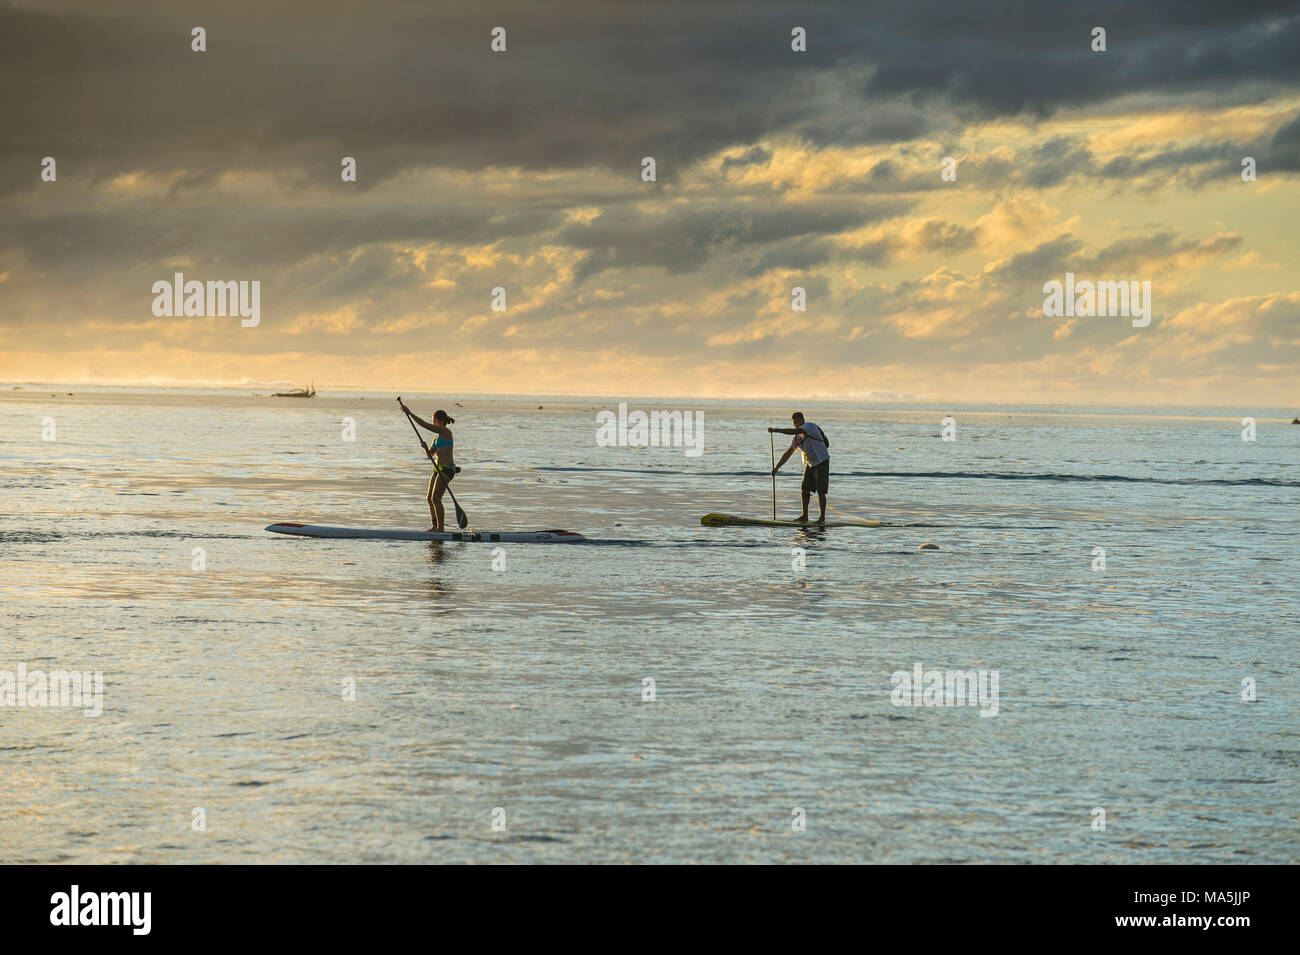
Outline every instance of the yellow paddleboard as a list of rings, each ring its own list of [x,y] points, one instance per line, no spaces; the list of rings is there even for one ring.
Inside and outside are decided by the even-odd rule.
[[[711,513],[701,517],[701,524],[709,526],[750,525],[756,526],[789,527],[882,527],[882,523],[878,521],[828,521],[820,524],[814,520],[804,522],[749,518],[719,513]]]

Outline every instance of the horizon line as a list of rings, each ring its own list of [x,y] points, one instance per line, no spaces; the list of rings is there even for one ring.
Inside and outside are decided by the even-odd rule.
[[[1251,405],[1182,404],[1086,401],[1056,398],[1016,399],[998,401],[936,398],[910,393],[883,393],[815,395],[778,394],[741,397],[718,395],[679,395],[627,392],[619,399],[659,399],[675,401],[770,402],[800,402],[915,403],[927,405],[1044,405],[1052,407],[1069,407],[1135,409],[1144,407],[1165,410],[1188,409],[1227,410]],[[0,387],[7,391],[53,387],[110,388],[143,391],[157,391],[195,389],[218,390],[247,393],[284,386],[301,387],[298,383],[289,381],[246,383],[216,382],[194,382],[52,380],[40,381],[0,378]],[[490,391],[463,389],[442,392],[449,395],[500,398],[609,399],[611,392],[529,391]],[[404,392],[427,395],[436,393],[422,388],[380,388],[351,385],[324,385],[325,388],[341,392],[392,395]],[[1279,411],[1283,416],[1295,413],[1280,405],[1267,409]]]

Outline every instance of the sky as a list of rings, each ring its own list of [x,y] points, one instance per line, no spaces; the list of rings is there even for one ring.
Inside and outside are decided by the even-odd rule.
[[[1300,2],[1139,2],[590,2],[407,2],[0,0],[0,381],[228,385],[315,381],[317,388],[739,398],[784,397],[1300,408]],[[260,282],[258,325],[227,316],[156,316],[154,284],[185,280]],[[1044,315],[1045,282],[1149,281],[1152,318]],[[343,157],[356,159],[356,182],[342,180]],[[806,30],[806,51],[792,50],[794,28]],[[192,50],[194,28],[204,28],[206,51]],[[495,27],[505,29],[505,52],[492,50]],[[806,309],[792,309],[793,289],[804,289]]]

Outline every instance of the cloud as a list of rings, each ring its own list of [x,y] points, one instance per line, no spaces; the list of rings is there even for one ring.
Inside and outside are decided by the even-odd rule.
[[[490,53],[483,7],[425,0],[386,0],[329,9],[296,0],[234,0],[202,10],[209,52],[189,51],[191,19],[151,0],[0,2],[0,84],[0,129],[0,320],[8,347],[0,374],[19,375],[34,367],[103,369],[106,355],[131,355],[143,375],[222,355],[274,363],[280,356],[372,376],[404,373],[406,356],[436,348],[492,385],[528,373],[562,378],[600,361],[629,380],[649,379],[683,388],[748,387],[771,365],[802,361],[850,391],[921,392],[908,374],[981,392],[990,386],[1087,387],[1149,367],[1176,377],[1180,356],[1218,382],[1231,376],[1280,394],[1286,375],[1267,370],[1293,354],[1294,238],[1275,221],[1293,214],[1300,163],[1300,17],[1293,2],[1222,4],[1208,0],[988,5],[922,0],[865,9],[858,2],[710,4],[658,7],[576,0],[491,6],[508,28],[509,52]],[[1052,322],[1041,319],[1042,283],[1071,269],[1085,277],[1152,278],[1163,311],[1145,336],[1100,321]],[[176,271],[202,279],[261,280],[264,324],[252,335],[219,322],[153,322],[151,283]],[[1108,26],[1108,52],[1088,49],[1093,24]],[[1259,184],[1240,181],[1243,155],[1259,159]],[[808,28],[808,53],[789,50],[793,24]],[[809,312],[788,311],[792,286],[808,290]],[[341,157],[356,157],[361,180],[341,182]],[[58,159],[58,182],[39,180],[42,157]],[[656,157],[659,182],[640,181],[642,157]],[[957,182],[939,178],[943,157],[958,158]],[[489,294],[505,287],[510,310],[491,312]]]

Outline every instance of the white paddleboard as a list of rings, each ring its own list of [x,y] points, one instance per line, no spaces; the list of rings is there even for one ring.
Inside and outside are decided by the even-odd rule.
[[[427,532],[396,529],[375,529],[339,527],[286,522],[269,524],[264,530],[280,534],[326,538],[425,541],[555,543],[585,542],[586,538],[581,534],[560,530],[534,531],[461,531]]]

